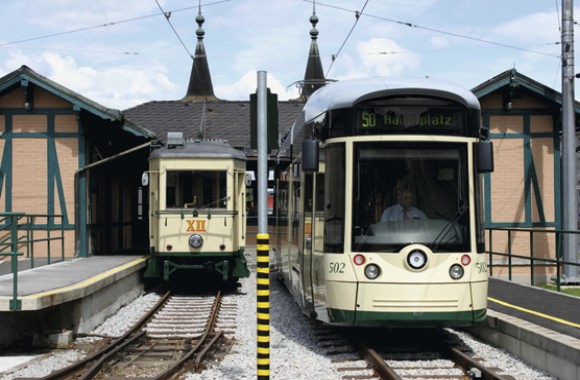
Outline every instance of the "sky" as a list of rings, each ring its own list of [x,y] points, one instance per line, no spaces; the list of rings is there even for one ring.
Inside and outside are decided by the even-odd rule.
[[[257,71],[267,71],[267,85],[282,100],[297,98],[298,94],[296,83],[304,78],[311,38],[310,18],[314,10],[318,18],[318,46],[326,78],[335,80],[374,76],[426,77],[451,81],[470,89],[512,68],[557,91],[561,91],[561,0],[329,0],[312,2],[304,0],[203,0],[200,5],[203,16],[204,42],[215,94],[221,100],[247,100],[257,87]],[[151,101],[176,100],[183,98],[187,90],[197,38],[195,33],[200,0],[0,0],[2,7],[0,14],[0,77],[24,65],[60,84],[106,107],[123,110]]]

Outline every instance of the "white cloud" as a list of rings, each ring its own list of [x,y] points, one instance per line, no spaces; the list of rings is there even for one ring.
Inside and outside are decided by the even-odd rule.
[[[25,21],[32,25],[38,25],[59,30],[69,30],[113,23],[129,19],[128,15],[150,15],[160,11],[154,1],[146,2],[139,0],[126,0],[122,1],[114,0],[104,0],[85,2],[80,7],[78,0],[36,0],[25,5],[25,10],[26,14]],[[163,5],[167,1],[159,1]]]
[[[232,84],[214,85],[214,92],[219,99],[228,100],[249,100],[250,94],[255,93],[257,89],[258,78],[257,71],[248,71],[236,82]],[[279,100],[285,100],[297,98],[299,96],[298,91],[295,87],[286,88],[278,79],[268,72],[267,77],[267,86],[271,92],[277,94]]]
[[[409,75],[418,67],[420,59],[419,55],[404,48],[391,39],[381,38],[376,38],[361,42],[356,46],[357,56],[345,58],[349,69],[345,77],[349,78],[369,76],[388,76]]]
[[[493,28],[492,33],[504,39],[500,42],[511,44],[518,42],[541,43],[556,42],[560,40],[559,23],[559,15],[555,12],[538,12],[500,24]]]
[[[5,34],[0,38],[11,43],[0,48],[0,66],[6,74],[24,65],[87,97],[108,107],[122,109],[153,100],[179,99],[185,95],[191,69],[191,61],[154,1],[130,0],[103,0],[88,2],[73,0],[7,1],[4,14]],[[559,40],[558,16],[553,3],[529,2],[525,9],[512,2],[483,3],[475,0],[446,1],[438,0],[394,0],[387,2],[369,2],[328,76],[331,79],[383,75],[446,77],[468,84],[476,84],[513,67],[536,79],[547,77],[546,83],[552,84],[558,73],[560,47],[552,43]],[[291,83],[303,79],[310,42],[312,4],[294,0],[240,0],[227,2],[203,2],[205,45],[216,95],[223,100],[246,100],[256,89],[256,69],[269,71],[268,84],[281,100],[296,98],[299,92]],[[316,3],[319,36],[317,41],[325,74],[329,72],[331,55],[337,53],[356,19],[354,10],[363,6],[344,0],[334,0],[332,6]],[[174,10],[170,20],[191,52],[195,48],[197,3],[190,0],[158,0],[165,10]],[[456,37],[419,28],[409,28],[405,22],[450,33],[517,46],[544,54],[537,54]],[[111,23],[108,27],[92,27]],[[491,10],[502,8],[500,14]]]
[[[17,50],[5,64],[5,68],[7,72],[13,71],[24,64],[40,74],[77,93],[104,106],[122,110],[142,103],[151,99],[161,100],[179,98],[179,88],[169,78],[166,68],[162,65],[152,65],[150,60],[147,67],[122,65],[101,67],[97,68],[87,65],[79,65],[74,57],[48,52],[39,55],[29,56]]]
[[[430,37],[429,41],[430,45],[434,48],[439,49],[443,48],[447,48],[452,45],[451,41],[447,37],[437,36]]]

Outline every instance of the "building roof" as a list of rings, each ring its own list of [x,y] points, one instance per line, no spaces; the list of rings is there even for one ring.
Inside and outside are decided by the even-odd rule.
[[[544,100],[547,100],[560,105],[562,104],[562,94],[554,89],[542,84],[527,76],[519,72],[515,69],[511,69],[503,72],[473,88],[472,92],[480,99],[485,96],[497,91],[507,91],[505,96],[513,96],[515,92],[524,90],[531,94]],[[580,113],[580,103],[575,102],[574,108],[576,113]]]
[[[178,101],[151,101],[123,111],[126,118],[152,131],[161,141],[165,142],[168,132],[183,132],[185,139],[194,139],[200,137],[210,139],[214,138],[227,140],[233,146],[248,149],[251,145],[250,122],[250,101],[244,101],[188,102]],[[304,103],[297,101],[278,101],[278,123],[280,133],[291,127],[295,119],[301,112]]]
[[[57,96],[70,103],[74,109],[80,110],[84,110],[105,120],[113,122],[120,122],[122,129],[137,136],[154,139],[155,135],[150,131],[128,120],[125,120],[122,112],[118,110],[105,107],[53,81],[37,73],[28,67],[23,65],[18,69],[0,78],[0,93],[11,90],[15,87],[27,86],[33,84]]]

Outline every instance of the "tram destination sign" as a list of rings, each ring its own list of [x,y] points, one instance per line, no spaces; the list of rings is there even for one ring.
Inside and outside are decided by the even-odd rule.
[[[454,108],[426,107],[407,106],[389,106],[385,107],[360,108],[355,113],[355,122],[357,133],[367,134],[401,132],[406,133],[430,133],[439,132],[455,134],[461,131],[464,123],[461,110]]]

